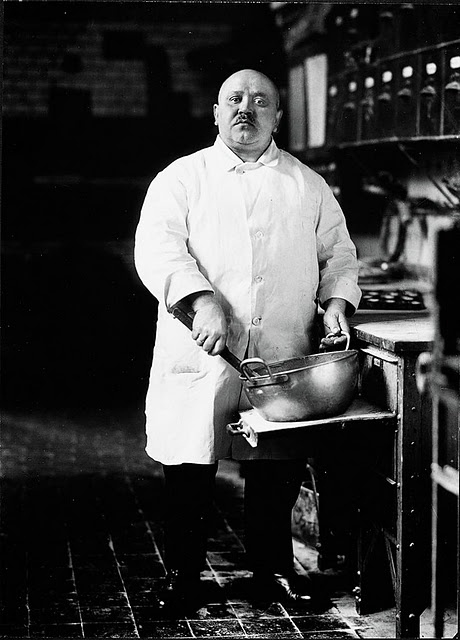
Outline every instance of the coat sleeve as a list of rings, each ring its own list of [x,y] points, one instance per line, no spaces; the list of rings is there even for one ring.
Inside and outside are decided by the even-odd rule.
[[[318,207],[318,216],[316,224],[316,237],[320,279],[318,295],[320,305],[333,296],[345,299],[352,306],[352,312],[357,309],[361,296],[361,292],[357,284],[358,278],[358,265],[355,246],[350,237],[346,224],[345,217],[328,184],[321,177]]]
[[[188,204],[188,190],[184,180],[174,171],[169,168],[157,175],[149,186],[142,208],[135,236],[134,258],[137,271],[141,280],[150,292],[169,309],[180,300],[189,295],[201,291],[213,291],[212,286],[200,271],[195,260],[188,251],[188,230],[187,226]]]

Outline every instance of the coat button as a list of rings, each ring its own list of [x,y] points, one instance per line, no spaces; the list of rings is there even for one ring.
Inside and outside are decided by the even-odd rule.
[[[257,231],[255,235],[258,239],[262,238],[264,234],[263,233],[263,232],[259,230],[260,231]]]
[[[252,324],[257,326],[258,325],[259,325],[262,319],[260,318],[262,317],[254,317],[252,321]]]
[[[261,283],[263,281],[263,277],[259,275],[255,277],[255,282],[257,283]]]

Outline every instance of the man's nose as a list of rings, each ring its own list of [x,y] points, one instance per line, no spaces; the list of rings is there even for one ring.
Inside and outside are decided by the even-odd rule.
[[[247,113],[248,112],[252,112],[252,105],[249,97],[244,96],[241,100],[239,107],[239,112]]]

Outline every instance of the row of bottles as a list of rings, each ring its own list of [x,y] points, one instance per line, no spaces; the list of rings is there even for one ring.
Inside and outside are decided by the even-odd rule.
[[[328,146],[362,141],[435,136],[460,136],[460,40],[451,43],[401,54],[347,69],[329,76],[328,82],[326,139]]]
[[[335,73],[352,64],[361,62],[364,57],[371,57],[371,61],[374,62],[404,51],[410,51],[456,40],[459,36],[460,7],[453,3],[444,5],[440,4],[429,4],[409,3],[376,5],[372,3],[353,4],[339,3],[332,7],[325,24],[329,46],[328,54],[331,72]]]

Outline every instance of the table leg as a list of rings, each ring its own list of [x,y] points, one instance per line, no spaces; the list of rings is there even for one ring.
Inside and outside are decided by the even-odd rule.
[[[415,382],[415,368],[416,356],[406,356],[398,365],[399,406],[398,429],[396,445],[397,511],[396,570],[397,574],[396,589],[396,638],[420,638],[420,617],[424,609],[429,605],[430,563],[430,467],[431,413],[429,409],[429,400],[418,393]]]

